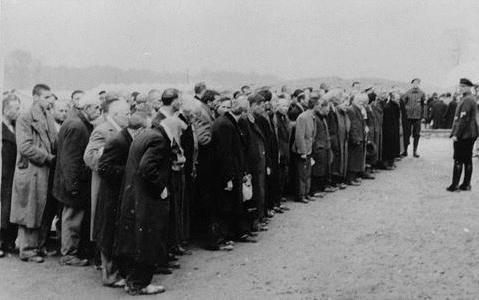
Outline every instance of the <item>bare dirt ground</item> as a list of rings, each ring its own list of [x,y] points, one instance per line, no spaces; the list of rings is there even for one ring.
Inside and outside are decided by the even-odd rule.
[[[421,157],[417,159],[409,157],[398,163],[396,171],[382,171],[375,180],[329,195],[320,201],[307,204],[286,203],[292,210],[271,220],[269,232],[261,233],[258,244],[237,244],[233,252],[213,252],[197,249],[192,256],[181,257],[182,268],[172,275],[155,277],[154,281],[167,287],[166,293],[150,297],[161,299],[460,299],[479,299],[479,166],[476,158],[472,192],[450,193],[444,190],[450,183],[452,164],[452,146],[450,140],[440,138],[422,139],[420,146]],[[23,263],[14,256],[0,260],[0,299],[130,299],[122,290],[101,287],[100,272],[90,268],[61,267],[57,258],[48,258],[44,264]]]

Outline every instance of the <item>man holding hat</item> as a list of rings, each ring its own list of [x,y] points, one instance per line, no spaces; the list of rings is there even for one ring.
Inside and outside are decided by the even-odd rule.
[[[476,103],[476,98],[472,95],[471,90],[473,84],[469,79],[461,78],[459,85],[459,93],[463,96],[459,103],[455,113],[454,121],[450,137],[453,139],[454,145],[454,163],[452,184],[446,190],[452,192],[459,190],[468,191],[472,188],[470,184],[473,169],[472,158],[472,152],[474,143],[478,135],[478,127],[476,119],[476,114],[477,110]],[[458,186],[462,172],[464,165],[464,176],[463,183],[459,186]]]
[[[413,86],[410,90],[406,92],[401,100],[401,107],[403,112],[404,118],[403,126],[404,132],[403,139],[404,137],[404,145],[405,149],[401,156],[408,156],[407,150],[410,140],[411,132],[414,140],[413,149],[413,156],[417,158],[418,157],[417,150],[420,135],[421,125],[421,120],[424,115],[424,109],[426,98],[425,94],[419,87],[421,81],[419,78],[415,78],[410,82]]]

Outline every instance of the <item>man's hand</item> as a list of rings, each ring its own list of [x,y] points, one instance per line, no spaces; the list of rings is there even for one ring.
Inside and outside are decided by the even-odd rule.
[[[232,191],[233,187],[233,183],[232,180],[229,180],[227,183],[225,188],[223,188],[227,191]]]
[[[455,136],[453,136],[452,139],[455,143],[456,142],[458,141],[458,138]]]
[[[268,166],[266,169],[266,171],[267,175],[271,175],[271,170]]]
[[[306,154],[302,154],[301,157],[302,159],[306,159],[307,157],[307,155]]]

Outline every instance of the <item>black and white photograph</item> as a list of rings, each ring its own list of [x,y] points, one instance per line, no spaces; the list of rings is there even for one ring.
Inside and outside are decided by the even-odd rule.
[[[479,174],[479,66],[479,0],[27,0],[0,0],[0,88],[2,95],[0,234],[0,299],[11,300],[149,299],[208,300],[264,299],[293,300],[479,300]]]

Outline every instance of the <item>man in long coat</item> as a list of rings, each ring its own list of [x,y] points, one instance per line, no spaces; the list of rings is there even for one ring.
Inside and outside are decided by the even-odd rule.
[[[20,99],[12,93],[3,96],[2,109],[3,116],[2,129],[2,171],[1,186],[0,233],[0,257],[4,257],[5,252],[9,252],[15,249],[15,241],[17,237],[17,226],[10,222],[10,218],[13,180],[16,164],[17,149],[15,135],[15,122],[19,116],[20,104]]]
[[[95,228],[94,235],[98,248],[102,255],[102,263],[103,281],[104,285],[115,287],[124,285],[124,279],[125,274],[119,270],[119,265],[118,260],[113,254],[113,244],[116,233],[116,220],[121,198],[121,192],[123,185],[124,173],[130,146],[134,138],[143,128],[148,126],[146,119],[151,119],[151,109],[150,112],[135,112],[128,121],[128,127],[123,129],[105,144],[103,152],[98,162],[98,171],[101,178],[95,221]]]
[[[50,196],[51,188],[49,177],[51,169],[55,162],[56,144],[56,134],[53,118],[49,112],[52,103],[52,94],[48,86],[41,84],[34,86],[33,93],[34,102],[30,110],[20,116],[16,126],[16,138],[18,153],[15,173],[13,181],[12,202],[10,222],[19,225],[19,237],[20,259],[26,261],[43,262],[40,251],[51,225],[43,217],[47,203],[55,200]]]
[[[318,99],[316,98],[308,99],[308,109],[299,115],[296,121],[295,127],[294,140],[292,147],[293,157],[295,163],[296,195],[296,202],[308,203],[308,200],[315,200],[309,196],[311,180],[311,161],[312,147],[316,128],[315,117],[313,109]]]
[[[53,190],[53,194],[58,201],[63,203],[62,218],[61,247],[61,257],[60,262],[65,265],[80,266],[84,266],[88,264],[88,259],[79,259],[79,250],[86,250],[89,240],[89,215],[91,203],[91,171],[85,164],[83,160],[84,152],[88,144],[90,135],[93,130],[92,122],[100,116],[100,102],[95,95],[86,96],[80,99],[76,111],[69,116],[62,126],[58,135],[58,157],[55,172]]]
[[[150,284],[156,267],[167,265],[168,257],[168,228],[170,213],[171,184],[170,183],[174,156],[172,152],[172,135],[167,133],[161,125],[154,128],[146,129],[137,136],[131,144],[124,175],[124,187],[122,192],[118,223],[118,232],[114,244],[114,253],[121,262],[126,278],[127,291],[131,294],[156,294],[164,291],[163,287]]]
[[[212,167],[211,183],[214,197],[213,203],[214,217],[224,231],[225,235],[224,240],[229,238],[245,242],[254,241],[251,237],[246,215],[245,209],[243,205],[243,197],[242,186],[246,168],[245,147],[245,143],[244,136],[238,125],[238,121],[243,114],[247,111],[248,104],[245,99],[241,98],[232,100],[232,108],[230,112],[226,113],[215,120],[212,127],[211,146],[211,154],[215,159],[215,163]]]
[[[394,160],[400,156],[400,119],[401,115],[399,103],[399,96],[396,92],[391,92],[388,97],[385,101],[381,102],[383,113],[383,124],[382,128],[383,134],[383,138],[382,157],[385,169],[392,169],[394,166]]]
[[[352,105],[348,108],[348,114],[351,124],[349,137],[348,170],[348,174],[347,183],[351,185],[359,185],[360,183],[359,178],[365,170],[365,153],[366,131],[365,117],[362,111],[363,107],[368,101],[368,96],[364,94],[360,93],[354,96]]]
[[[100,178],[98,172],[98,161],[102,153],[105,143],[127,125],[127,118],[130,111],[130,107],[126,100],[112,93],[107,93],[106,97],[108,102],[103,105],[103,113],[105,121],[95,127],[90,136],[89,141],[84,153],[83,158],[84,162],[92,171],[91,194],[91,208],[90,237],[93,241],[94,219],[100,183]]]
[[[105,145],[112,137],[116,135],[124,128],[128,125],[128,120],[130,112],[130,105],[123,99],[108,103],[108,113],[106,117],[106,121],[97,126],[93,131],[91,135],[83,157],[85,163],[92,171],[91,210],[91,239],[95,241],[93,234],[95,225],[98,194],[100,190],[101,181],[99,173],[99,160],[104,150]],[[102,264],[103,280],[104,285],[111,285],[121,280],[117,278],[115,269],[111,270],[110,267],[114,268],[111,256],[109,252],[100,252]]]

